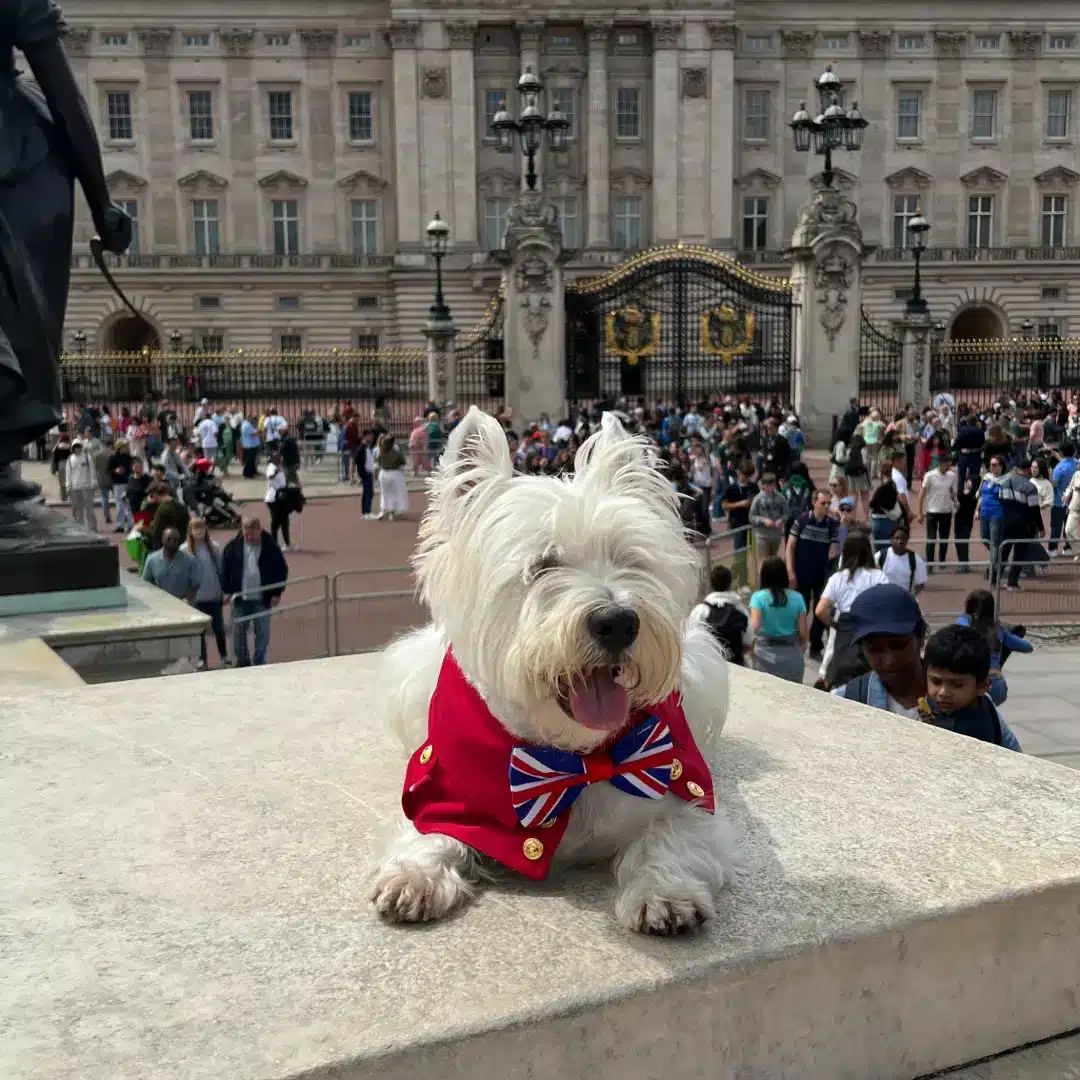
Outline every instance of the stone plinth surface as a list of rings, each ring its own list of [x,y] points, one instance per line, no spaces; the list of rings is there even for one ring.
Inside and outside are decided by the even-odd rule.
[[[726,764],[717,789],[744,835],[745,870],[705,935],[678,941],[645,939],[617,928],[607,874],[597,869],[536,886],[516,879],[489,887],[475,906],[443,924],[411,929],[381,926],[367,904],[370,876],[400,784],[401,767],[378,731],[377,704],[365,696],[373,661],[363,657],[164,679],[134,698],[131,683],[39,694],[6,711],[0,767],[0,1072],[4,1080],[235,1080],[512,1077],[617,1080],[913,1078],[1074,1028],[1080,1023],[1080,774],[755,675],[735,671]]]

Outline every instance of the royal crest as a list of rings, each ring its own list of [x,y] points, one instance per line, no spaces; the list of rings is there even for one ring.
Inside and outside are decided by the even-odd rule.
[[[740,311],[726,303],[701,314],[701,336],[703,349],[710,355],[721,357],[725,365],[732,364],[735,357],[748,353],[753,346],[756,316],[752,311]]]
[[[628,365],[635,366],[643,358],[653,354],[659,340],[660,322],[660,313],[648,312],[633,303],[605,316],[605,346],[608,353],[624,358]]]

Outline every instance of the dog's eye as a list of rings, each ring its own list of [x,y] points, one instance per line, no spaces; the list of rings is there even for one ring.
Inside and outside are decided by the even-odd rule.
[[[531,562],[528,567],[527,576],[530,581],[535,580],[544,573],[557,568],[561,565],[557,555],[554,551],[548,551]]]

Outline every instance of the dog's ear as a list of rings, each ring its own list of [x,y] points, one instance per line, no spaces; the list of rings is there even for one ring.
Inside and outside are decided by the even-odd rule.
[[[512,478],[513,471],[506,434],[497,420],[473,406],[451,433],[435,476],[436,493],[442,499],[463,493],[487,481]]]
[[[675,505],[671,486],[664,474],[654,464],[651,447],[647,439],[627,433],[615,414],[609,412],[602,415],[600,431],[591,436],[581,447],[575,461],[575,481],[610,491],[618,491],[667,504]]]

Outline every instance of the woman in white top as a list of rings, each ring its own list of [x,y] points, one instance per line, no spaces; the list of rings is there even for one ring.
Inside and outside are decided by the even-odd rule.
[[[286,476],[279,453],[274,453],[266,467],[267,489],[264,498],[269,510],[271,534],[275,542],[279,542],[279,533],[284,542],[283,551],[289,551],[291,538],[290,534],[287,483]]]
[[[1050,531],[1047,526],[1048,515],[1047,510],[1053,506],[1054,498],[1054,486],[1051,480],[1047,476],[1047,467],[1045,459],[1034,457],[1031,464],[1031,480],[1038,492],[1040,511],[1043,521],[1044,535],[1049,536]]]
[[[851,642],[851,632],[848,616],[851,606],[861,593],[874,586],[889,583],[889,578],[883,571],[875,567],[870,537],[861,529],[848,534],[843,546],[838,571],[830,576],[814,613],[829,629],[829,637],[820,669],[827,689],[842,685],[859,674],[858,670],[852,671],[858,650]]]

